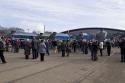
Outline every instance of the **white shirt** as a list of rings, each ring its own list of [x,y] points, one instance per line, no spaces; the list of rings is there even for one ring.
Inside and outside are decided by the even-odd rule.
[[[101,49],[103,49],[103,42],[100,42],[99,47]]]

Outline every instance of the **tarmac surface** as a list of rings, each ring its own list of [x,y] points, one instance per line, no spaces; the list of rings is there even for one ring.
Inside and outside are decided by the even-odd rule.
[[[68,57],[61,57],[61,54],[56,53],[56,54],[52,52],[50,56],[45,55],[45,60],[44,62],[40,62],[40,58],[39,58],[35,60],[31,60],[32,56],[30,54],[30,59],[25,61],[23,51],[22,49],[19,53],[13,53],[9,52],[5,53],[5,56],[8,63],[4,64],[0,64],[0,83],[125,83],[125,63],[121,63],[120,60],[120,52],[119,48],[113,48],[111,56],[106,56],[106,54],[104,51],[104,56],[99,56],[99,60],[95,62],[93,61],[91,61],[91,57],[90,54],[86,55],[83,54],[79,52],[75,53],[70,53],[72,54]]]

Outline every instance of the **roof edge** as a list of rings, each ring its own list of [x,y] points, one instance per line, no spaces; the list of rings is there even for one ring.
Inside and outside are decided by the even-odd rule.
[[[119,29],[110,28],[98,27],[84,27],[86,28],[82,28],[74,29],[61,32],[63,33],[70,32],[82,30],[95,29],[105,29],[103,30],[107,29],[105,30],[111,30],[116,31],[125,32],[125,30]]]

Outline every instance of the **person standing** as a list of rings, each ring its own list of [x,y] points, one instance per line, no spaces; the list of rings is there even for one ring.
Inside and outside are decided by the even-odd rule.
[[[88,52],[88,42],[86,40],[85,45],[85,53],[87,56]]]
[[[99,45],[100,54],[102,54],[99,56],[103,56],[103,44],[104,46],[103,42],[100,42]]]
[[[62,40],[58,40],[57,47],[58,53],[62,52],[61,51],[61,46]]]
[[[18,53],[19,52],[20,44],[20,40],[18,38],[15,42],[15,53]]]
[[[44,61],[44,57],[46,52],[46,46],[44,42],[44,40],[41,40],[39,47],[40,59],[42,61]]]
[[[69,40],[67,40],[66,45],[66,52],[67,56],[69,56],[71,52],[71,50],[70,45],[71,45]]]
[[[55,40],[53,40],[52,45],[53,43],[54,51],[56,54],[57,52],[57,41]]]
[[[97,52],[98,50],[98,42],[97,41],[93,41],[92,44],[91,55],[91,59],[94,61],[98,60]]]
[[[109,41],[106,42],[107,52],[108,56],[110,56],[111,52],[111,42]]]
[[[85,40],[83,40],[81,46],[81,48],[84,55],[85,53]]]
[[[15,43],[14,45],[15,40],[13,39],[11,44],[12,46],[11,52],[14,52]]]
[[[9,38],[6,38],[5,41],[5,46],[7,53],[9,50],[8,51],[9,48]]]
[[[35,38],[33,39],[31,45],[32,43],[31,47],[32,45],[32,57],[33,55],[32,59],[36,59],[38,56],[38,48],[39,44],[37,39]]]
[[[72,44],[74,52],[75,53],[76,53],[77,41],[75,39]]]
[[[91,53],[92,51],[92,43],[94,42],[90,41],[89,42],[88,47],[90,51]]]
[[[119,43],[119,45],[121,52],[121,62],[125,62],[125,39],[121,39],[123,40]]]
[[[6,62],[4,55],[4,45],[2,39],[0,39],[0,57],[3,64],[7,63]]]
[[[66,45],[64,41],[61,43],[61,45],[62,57],[65,57],[66,49]]]
[[[25,58],[25,59],[29,59],[30,52],[31,50],[31,44],[28,38],[25,42],[24,50]]]
[[[46,51],[47,55],[50,55],[49,48],[50,44],[49,46],[49,41],[47,39],[45,42],[46,47]]]

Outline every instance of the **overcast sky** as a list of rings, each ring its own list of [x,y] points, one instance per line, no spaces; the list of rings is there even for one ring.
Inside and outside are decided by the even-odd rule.
[[[45,24],[46,30],[47,31],[54,31],[59,32],[72,29],[86,27],[102,27],[113,28],[124,29],[125,31],[125,0],[0,0],[0,25],[7,27],[13,27],[11,26],[19,27],[23,28],[23,29],[32,31],[35,30],[39,30],[43,32],[43,27]]]

